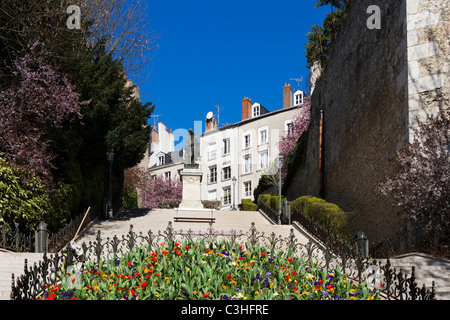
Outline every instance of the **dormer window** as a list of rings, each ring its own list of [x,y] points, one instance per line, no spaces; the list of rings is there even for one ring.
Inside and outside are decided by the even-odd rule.
[[[260,104],[256,103],[252,106],[252,117],[254,117],[259,116],[261,112],[260,108]]]
[[[303,97],[304,95],[302,91],[298,90],[294,93],[294,106],[298,106],[303,104]]]
[[[165,163],[165,157],[164,155],[160,155],[159,157],[158,155],[158,166],[164,165]]]

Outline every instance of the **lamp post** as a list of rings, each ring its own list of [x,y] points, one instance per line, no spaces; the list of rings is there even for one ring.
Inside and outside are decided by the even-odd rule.
[[[112,167],[112,163],[114,159],[114,152],[112,148],[108,148],[107,153],[106,151],[107,160],[109,163],[109,194],[108,213],[108,219],[112,219],[113,215],[112,204],[112,196],[111,179],[112,181],[111,175]]]
[[[232,210],[236,210],[235,201],[235,186],[237,181],[236,177],[234,177],[232,178],[233,188],[233,206]]]
[[[281,216],[282,212],[281,199],[282,196],[281,193],[282,184],[281,186],[282,180],[281,175],[281,171],[283,164],[283,156],[280,154],[279,153],[278,160],[279,178],[279,201],[278,220],[278,225],[281,225]]]

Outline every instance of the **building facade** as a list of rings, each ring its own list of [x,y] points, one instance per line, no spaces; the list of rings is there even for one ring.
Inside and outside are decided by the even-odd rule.
[[[264,106],[246,97],[242,100],[242,121],[219,128],[213,116],[209,112],[205,121],[205,132],[200,136],[201,156],[201,168],[203,175],[201,200],[220,200],[223,207],[236,207],[240,204],[242,199],[253,199],[253,191],[258,184],[259,179],[264,171],[269,169],[270,163],[276,160],[279,154],[278,145],[281,136],[288,134],[292,121],[301,110],[303,103],[304,93],[298,89],[295,94],[288,83],[283,88],[283,108],[272,111],[267,110]]]

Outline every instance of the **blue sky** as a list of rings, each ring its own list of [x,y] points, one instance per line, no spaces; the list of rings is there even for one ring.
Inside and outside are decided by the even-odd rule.
[[[288,80],[292,78],[307,78],[308,72],[306,66],[305,49],[306,35],[314,24],[321,24],[325,15],[332,10],[328,7],[315,8],[316,0],[270,0],[221,0],[150,0],[148,4],[147,15],[151,21],[148,26],[159,35],[158,43],[160,47],[154,54],[150,67],[151,73],[147,81],[139,86],[142,102],[152,101],[156,107],[153,115],[163,115],[157,119],[173,130],[194,128],[195,121],[202,121],[204,130],[204,120],[207,113],[212,110],[217,117],[217,104],[220,111],[219,118],[220,126],[241,121],[241,100],[246,96],[251,98],[253,102],[259,102],[269,110],[282,108],[282,87],[286,81],[297,88],[297,82]],[[176,149],[183,147],[182,138],[176,136]],[[301,83],[300,88],[305,90],[305,83]]]

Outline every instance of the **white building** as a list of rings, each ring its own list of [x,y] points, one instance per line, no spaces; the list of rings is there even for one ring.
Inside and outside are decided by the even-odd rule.
[[[253,199],[253,190],[257,185],[262,172],[273,161],[279,156],[278,145],[280,137],[286,134],[293,119],[301,110],[304,97],[304,93],[298,89],[294,94],[289,84],[285,84],[283,88],[283,108],[271,112],[259,103],[253,103],[250,98],[245,97],[242,101],[242,121],[219,128],[213,116],[209,113],[205,121],[205,132],[200,136],[201,156],[201,169],[203,173],[201,200],[220,200],[223,206],[236,206],[241,203],[241,199]],[[233,178],[237,182],[233,185]]]
[[[175,151],[174,144],[174,135],[171,129],[169,131],[167,128],[162,122],[158,122],[158,129],[154,126],[152,130],[150,147],[148,153],[148,163],[147,167],[151,176],[154,177],[161,175],[167,179],[180,178],[179,172],[183,169],[183,150]]]

